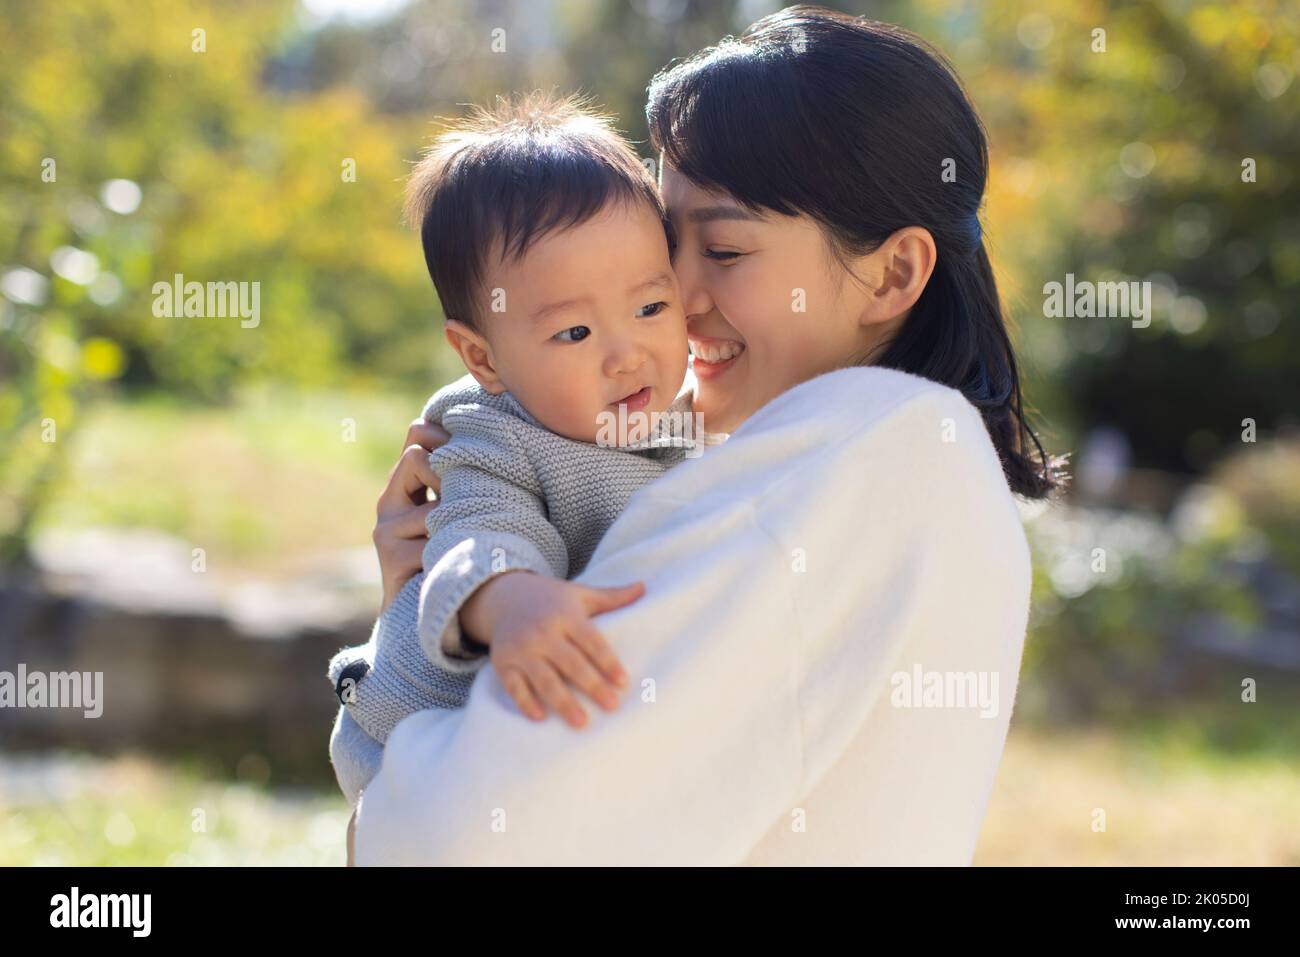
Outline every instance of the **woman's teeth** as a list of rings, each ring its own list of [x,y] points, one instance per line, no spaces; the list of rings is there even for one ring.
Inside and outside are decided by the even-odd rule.
[[[693,353],[697,358],[710,363],[714,363],[726,361],[739,355],[746,349],[742,343],[731,341],[726,341],[715,343],[706,343],[698,342],[691,340],[690,346]]]

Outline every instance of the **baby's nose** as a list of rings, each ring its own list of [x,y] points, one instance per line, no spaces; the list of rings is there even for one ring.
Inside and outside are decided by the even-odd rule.
[[[646,348],[634,340],[628,340],[612,351],[607,361],[607,369],[609,374],[613,376],[624,375],[635,372],[643,366],[649,353]]]

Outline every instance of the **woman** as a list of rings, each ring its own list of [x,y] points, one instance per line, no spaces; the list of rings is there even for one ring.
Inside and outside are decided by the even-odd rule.
[[[636,495],[577,580],[597,586],[644,579],[645,597],[599,621],[641,693],[579,734],[556,722],[529,725],[492,677],[479,682],[465,710],[416,714],[399,725],[359,812],[357,851],[361,863],[969,863],[1007,731],[1027,613],[1030,568],[1011,493],[1042,498],[1055,479],[1023,417],[1017,370],[977,219],[988,167],[984,131],[955,77],[939,56],[902,30],[797,6],[760,20],[739,39],[702,52],[653,80],[647,113],[677,244],[674,259],[689,322],[700,410],[710,430],[734,433],[720,450],[682,466]],[[380,502],[376,534],[388,601],[420,566],[425,486],[437,486],[422,457],[442,438],[418,424]]]

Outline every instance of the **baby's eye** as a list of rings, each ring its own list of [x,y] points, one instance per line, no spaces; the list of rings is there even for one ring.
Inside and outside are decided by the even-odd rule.
[[[569,341],[576,342],[586,338],[590,333],[589,327],[583,326],[575,326],[561,331],[553,337],[562,341]],[[577,333],[573,338],[568,338],[568,333]]]
[[[705,249],[703,253],[706,258],[721,262],[731,262],[743,254],[733,251],[723,250]]]
[[[663,309],[667,308],[667,303],[661,301],[649,304],[640,308],[635,315],[639,318],[651,317],[660,313]]]

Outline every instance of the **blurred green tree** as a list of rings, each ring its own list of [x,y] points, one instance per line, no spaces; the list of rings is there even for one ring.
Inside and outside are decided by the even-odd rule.
[[[0,106],[0,558],[15,558],[84,402],[111,389],[161,390],[177,401],[225,402],[243,384],[272,381],[293,387],[435,385],[459,369],[440,343],[439,312],[414,238],[398,221],[402,176],[442,117],[511,90],[541,87],[593,92],[634,140],[644,141],[644,91],[653,72],[776,9],[774,2],[686,0],[415,0],[381,20],[315,22],[291,1],[207,3],[200,0],[87,0],[59,8],[0,0],[5,69]],[[1043,6],[1023,0],[832,3],[913,29],[952,58],[989,127],[993,165],[985,224],[994,261],[1019,331],[1031,398],[1042,410],[1051,447],[1067,450],[1087,428],[1111,423],[1127,434],[1139,465],[1202,471],[1239,440],[1243,418],[1255,419],[1262,438],[1288,423],[1300,401],[1296,304],[1300,259],[1297,177],[1300,135],[1293,81],[1300,59],[1297,0],[1267,0],[1228,6],[1196,0]],[[1157,300],[1152,326],[1137,330],[1122,320],[1048,319],[1042,313],[1042,286],[1068,273],[1082,279],[1151,278]],[[188,281],[260,283],[261,321],[154,316],[151,287],[179,274]]]
[[[378,113],[359,91],[344,88],[280,92],[263,82],[264,66],[300,31],[291,2],[211,5],[190,2],[89,0],[57,10],[13,1],[2,6],[6,80],[0,98],[0,265],[5,299],[0,299],[0,550],[9,561],[20,557],[25,534],[77,419],[77,408],[104,382],[165,390],[177,399],[225,400],[238,383],[269,379],[300,387],[428,378],[438,336],[436,305],[414,237],[399,223],[400,184],[424,124]],[[187,281],[259,283],[261,319],[246,329],[237,318],[159,317],[153,310],[153,285],[181,274]]]

